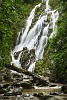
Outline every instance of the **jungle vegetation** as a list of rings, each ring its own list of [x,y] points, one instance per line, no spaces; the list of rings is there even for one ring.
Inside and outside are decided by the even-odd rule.
[[[57,30],[54,36],[52,37],[54,38],[49,39],[47,45],[44,49],[44,55],[43,59],[38,61],[36,64],[35,73],[46,76],[48,72],[48,75],[50,71],[50,80],[53,81],[63,82],[67,82],[67,1],[65,0],[50,0],[50,4],[53,10],[54,9],[58,9],[59,13],[59,18],[57,22]],[[17,32],[21,31],[22,27],[24,27],[25,23],[26,20],[29,15],[30,12],[33,7],[40,2],[42,1],[40,0],[0,0],[0,68],[4,68],[4,63],[9,63],[11,62],[11,58],[10,53],[15,44],[16,39],[17,35]]]

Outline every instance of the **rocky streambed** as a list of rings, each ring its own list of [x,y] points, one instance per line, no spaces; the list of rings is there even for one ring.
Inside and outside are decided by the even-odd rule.
[[[49,77],[35,76],[35,78],[31,76],[23,74],[24,73],[19,73],[14,71],[10,71],[9,70],[7,71],[5,69],[5,73],[3,70],[1,73],[2,79],[0,81],[0,100],[67,100],[67,93],[66,95],[67,91],[67,85],[60,84],[54,83],[49,82]],[[39,77],[41,77],[41,81],[40,79]],[[41,83],[42,78],[43,80]],[[10,78],[11,76],[11,80]],[[8,72],[9,71],[9,73]]]

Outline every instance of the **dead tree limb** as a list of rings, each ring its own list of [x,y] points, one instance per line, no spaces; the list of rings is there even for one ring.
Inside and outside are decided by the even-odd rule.
[[[16,66],[8,64],[5,64],[5,67],[11,70],[18,71],[16,72],[22,73],[26,75],[32,76],[32,77],[36,82],[38,80],[41,84],[46,85],[46,86],[50,84],[45,80],[39,76],[32,73],[24,69],[16,67]]]

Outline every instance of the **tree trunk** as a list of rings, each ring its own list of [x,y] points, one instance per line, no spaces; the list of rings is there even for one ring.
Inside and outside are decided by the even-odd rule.
[[[24,69],[19,68],[13,65],[7,64],[5,64],[5,67],[11,70],[12,70],[16,71],[20,73],[24,73],[26,75],[33,76],[31,77],[35,80],[33,81],[38,81],[42,84],[48,86],[50,84],[48,82],[39,76],[32,73]]]

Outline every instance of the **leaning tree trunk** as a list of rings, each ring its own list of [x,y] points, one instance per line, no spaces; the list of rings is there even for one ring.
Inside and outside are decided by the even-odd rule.
[[[32,73],[24,69],[19,68],[13,65],[7,64],[5,64],[5,67],[11,70],[12,70],[16,71],[20,73],[24,73],[26,75],[32,76],[32,77],[36,82],[38,80],[41,84],[46,85],[46,86],[50,84],[45,80],[39,76]]]

